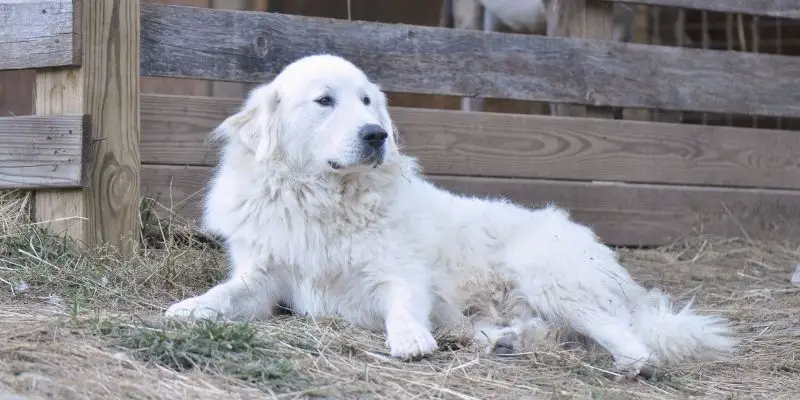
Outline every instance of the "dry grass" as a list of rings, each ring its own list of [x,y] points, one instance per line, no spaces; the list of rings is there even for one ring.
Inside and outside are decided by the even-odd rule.
[[[65,240],[47,235],[26,220],[27,197],[11,193],[0,196],[0,388],[0,400],[13,393],[28,399],[111,399],[366,398],[401,398],[496,399],[521,398],[663,399],[689,397],[791,399],[800,392],[800,288],[789,287],[788,276],[800,258],[798,245],[700,237],[662,250],[620,250],[624,262],[644,285],[664,287],[682,301],[696,295],[698,307],[708,312],[721,312],[733,321],[745,338],[741,353],[729,362],[688,366],[663,372],[655,382],[615,382],[604,370],[611,362],[604,353],[544,347],[533,353],[509,357],[488,356],[457,333],[440,333],[441,351],[431,358],[416,363],[388,360],[381,335],[358,330],[336,319],[314,320],[285,316],[260,324],[226,324],[209,322],[181,326],[158,318],[165,306],[180,298],[202,292],[224,275],[224,257],[213,241],[194,239],[191,227],[178,221],[160,221],[143,211],[145,249],[134,259],[121,259],[108,249],[78,250]]]

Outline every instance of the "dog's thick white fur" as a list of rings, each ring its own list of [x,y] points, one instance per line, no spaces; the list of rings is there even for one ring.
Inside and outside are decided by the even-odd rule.
[[[718,359],[730,353],[737,342],[724,319],[698,315],[687,306],[675,312],[667,296],[656,290],[646,290],[631,279],[611,249],[601,243],[590,228],[572,221],[566,211],[552,206],[534,211],[499,199],[483,199],[458,195],[441,190],[423,179],[414,160],[400,152],[384,94],[352,63],[334,55],[319,55],[302,58],[287,66],[274,80],[253,90],[240,111],[223,122],[214,133],[224,140],[220,163],[211,181],[205,204],[204,227],[224,239],[232,267],[229,279],[197,297],[189,298],[170,306],[166,316],[206,318],[221,314],[231,319],[270,317],[278,303],[288,304],[296,313],[320,317],[338,315],[358,326],[386,332],[389,350],[394,357],[409,358],[429,354],[438,348],[432,330],[437,327],[462,323],[464,306],[493,307],[486,303],[501,288],[504,294],[496,305],[512,311],[516,323],[506,328],[488,326],[486,321],[476,320],[476,330],[495,329],[495,338],[506,330],[522,333],[527,328],[558,324],[591,339],[612,354],[617,368],[627,374],[637,374],[646,363],[664,364],[691,359]]]

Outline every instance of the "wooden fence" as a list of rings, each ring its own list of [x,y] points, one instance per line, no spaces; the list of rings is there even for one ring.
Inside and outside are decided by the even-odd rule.
[[[0,0],[0,69],[36,68],[35,93],[35,117],[3,117],[0,122],[0,188],[35,188],[34,217],[59,233],[67,233],[83,242],[110,242],[125,251],[131,250],[138,239],[140,192],[139,121],[139,83],[140,5],[138,0],[109,1],[105,0]]]
[[[216,154],[207,141],[209,131],[237,108],[242,99],[138,94],[139,75],[255,83],[269,80],[287,63],[311,53],[332,52],[349,58],[388,91],[540,101],[563,104],[558,117],[400,108],[391,109],[408,152],[420,159],[426,174],[439,186],[462,193],[504,196],[531,206],[553,201],[570,208],[577,219],[593,226],[607,243],[630,245],[659,245],[694,232],[763,238],[800,238],[800,132],[611,120],[606,106],[790,117],[800,117],[800,57],[678,48],[610,42],[610,22],[601,30],[560,29],[558,24],[610,20],[610,3],[598,0],[550,0],[549,5],[550,37],[304,17],[278,14],[142,4],[138,0],[0,1],[0,50],[13,56],[0,60],[0,68],[45,68],[36,77],[36,114],[78,114],[51,120],[0,119],[0,137],[16,137],[18,145],[0,145],[0,177],[3,187],[83,187],[73,191],[38,191],[36,218],[45,219],[86,216],[84,229],[70,232],[79,237],[117,242],[122,235],[136,236],[139,190],[186,216],[196,217]],[[752,1],[629,0],[625,2],[800,18],[800,7],[792,0]],[[82,156],[79,168],[70,156],[49,159],[39,154],[53,149],[44,132],[75,131],[79,126],[91,140],[88,162],[85,141],[61,139],[68,154]],[[43,41],[31,52],[25,33]],[[37,184],[47,167],[59,173]],[[26,148],[21,135],[34,137]],[[52,33],[53,39],[42,38],[42,30]],[[582,37],[559,37],[567,32]]]

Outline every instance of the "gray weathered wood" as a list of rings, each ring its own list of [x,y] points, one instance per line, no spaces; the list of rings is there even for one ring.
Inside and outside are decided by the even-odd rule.
[[[787,131],[611,120],[437,110],[391,108],[391,115],[398,127],[405,151],[419,159],[425,171],[432,174],[664,183],[751,187],[800,188],[800,165],[796,162],[800,149],[800,133]],[[237,99],[160,95],[141,95],[141,157],[144,164],[213,165],[217,162],[217,148],[207,140],[210,131],[240,107],[241,100]]]
[[[0,189],[24,188],[29,189],[62,188],[76,188],[85,186],[88,178],[87,157],[89,146],[89,117],[85,115],[58,115],[49,116],[0,117]]]
[[[614,28],[613,23],[614,17],[613,4],[599,0],[551,0],[546,3],[547,37],[565,37],[607,40],[612,40]],[[602,118],[614,118],[614,110],[607,107],[588,107],[566,104],[550,104],[551,115],[562,116],[586,116]]]
[[[800,3],[796,0],[609,0],[609,1],[670,7],[711,11],[729,13],[734,13],[767,16],[785,18],[800,18]]]
[[[259,12],[244,12],[149,4],[142,4],[142,75],[169,76],[256,82],[269,80],[287,64],[302,56],[330,51],[348,58],[388,91],[575,103],[597,105],[703,111],[757,115],[800,116],[800,57],[705,50],[581,39],[573,39],[404,25],[346,21]]]
[[[625,184],[610,184],[538,180],[435,176],[428,176],[437,186],[460,193],[494,197],[501,196],[529,206],[540,206],[552,201],[570,210],[575,219],[594,228],[605,243],[620,245],[662,245],[671,243],[679,238],[703,233],[737,237],[748,236],[753,239],[800,240],[800,191],[764,190]],[[191,219],[200,218],[205,187],[211,175],[211,168],[153,165],[143,165],[142,170],[142,189],[145,195],[153,198],[172,211]]]
[[[79,35],[80,29],[80,0],[0,0],[0,70],[22,69],[80,65],[81,60]]]

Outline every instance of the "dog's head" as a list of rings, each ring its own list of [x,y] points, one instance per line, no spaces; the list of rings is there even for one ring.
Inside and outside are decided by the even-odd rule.
[[[249,95],[240,111],[226,119],[216,130],[216,134],[243,144],[257,163],[265,163],[280,160],[293,168],[310,172],[327,171],[346,173],[378,167],[397,154],[396,134],[389,115],[385,95],[360,69],[345,59],[330,55],[317,55],[299,59],[290,64],[269,83],[257,87]]]

